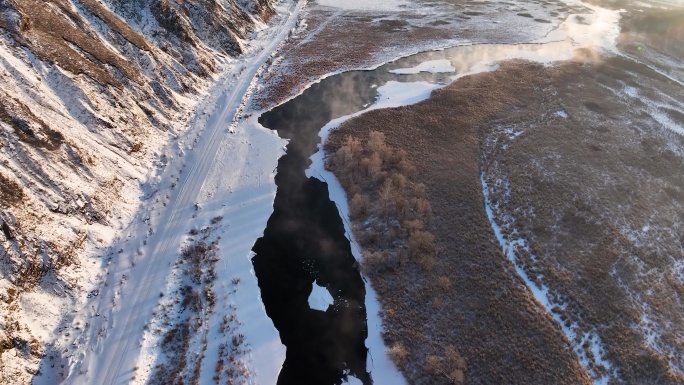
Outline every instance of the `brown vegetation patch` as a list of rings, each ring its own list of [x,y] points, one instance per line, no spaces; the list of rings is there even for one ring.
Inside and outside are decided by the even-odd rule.
[[[23,188],[19,184],[0,173],[0,204],[4,207],[20,204],[23,200],[24,196]],[[4,221],[3,224],[4,227]]]
[[[53,151],[58,149],[64,141],[64,137],[62,133],[52,129],[43,121],[33,114],[27,106],[4,92],[0,90],[0,97],[3,99],[0,102],[0,121],[5,123],[14,129],[14,133],[19,139],[35,148],[44,148]]]
[[[403,263],[412,263],[427,269],[434,267],[434,256],[435,252],[434,237],[429,230],[432,219],[430,203],[426,200],[425,187],[415,181],[415,168],[408,159],[405,151],[395,151],[386,145],[384,134],[372,130],[364,143],[355,138],[347,137],[343,145],[327,158],[326,167],[338,174],[342,186],[352,197],[350,203],[350,216],[353,221],[353,229],[359,240],[365,247],[364,269],[367,275],[373,277],[379,272],[390,270]]]
[[[501,134],[491,134],[486,159],[487,178],[494,190],[493,199],[503,207],[501,217],[514,218],[510,227],[525,235],[537,260],[523,259],[530,275],[543,274],[545,284],[558,294],[567,306],[564,313],[568,323],[577,322],[584,331],[595,328],[606,345],[608,360],[618,368],[618,376],[628,383],[678,383],[684,380],[670,365],[684,365],[681,341],[669,337],[674,331],[683,329],[680,285],[670,277],[674,262],[681,259],[681,238],[684,207],[679,192],[684,190],[684,160],[673,152],[678,146],[681,155],[681,139],[653,121],[646,107],[615,96],[626,80],[642,94],[661,102],[669,100],[660,93],[681,99],[682,89],[664,77],[637,76],[623,58],[611,58],[593,65],[573,63],[546,70],[552,85],[545,93],[557,95],[557,100],[570,119],[511,116],[496,122],[497,126],[516,126],[528,129],[510,144]],[[652,320],[651,327],[660,332],[656,348],[649,346],[644,336],[643,315]],[[509,181],[511,190],[505,191],[497,180]]]
[[[150,378],[149,384],[172,384],[197,383],[204,355],[192,355],[189,349],[191,340],[196,334],[200,333],[201,321],[205,314],[213,312],[216,302],[213,284],[216,278],[215,264],[218,260],[216,253],[218,246],[218,240],[207,243],[211,234],[211,227],[206,227],[199,234],[199,239],[192,241],[182,249],[180,262],[183,267],[182,272],[189,282],[179,288],[181,312],[184,316],[171,327],[164,335],[161,345],[163,355],[167,357],[167,362],[156,365]],[[206,339],[204,347],[206,350]]]
[[[508,111],[527,109],[534,114],[544,97],[533,91],[547,86],[543,66],[521,63],[505,63],[499,71],[463,78],[447,88],[434,92],[429,100],[412,106],[372,111],[349,121],[331,134],[327,145],[328,155],[343,147],[349,135],[362,143],[368,141],[370,130],[385,134],[387,145],[394,151],[405,151],[408,159],[416,168],[415,182],[423,184],[434,215],[430,230],[435,237],[434,268],[418,268],[410,261],[394,264],[391,269],[377,270],[371,280],[380,297],[386,329],[384,336],[402,370],[411,383],[420,384],[452,383],[461,376],[459,369],[471,384],[511,383],[526,384],[551,384],[590,383],[589,378],[578,362],[567,341],[549,316],[531,297],[500,250],[483,209],[483,197],[480,182],[480,129],[486,122]],[[464,365],[453,365],[448,356],[456,350],[465,361]],[[364,249],[372,251],[375,246],[364,240],[364,234],[357,234]],[[335,174],[343,181],[347,174],[334,167]]]
[[[135,31],[125,22],[98,2],[94,0],[79,0],[89,12],[95,15],[108,25],[115,31],[137,47],[142,50],[151,51],[151,48],[143,36],[139,33]]]
[[[117,53],[110,50],[102,41],[86,32],[82,27],[87,24],[73,8],[71,4],[63,0],[51,0],[45,1],[33,0],[11,1],[21,18],[19,25],[10,25],[6,22],[0,25],[9,31],[18,43],[28,48],[42,60],[51,64],[55,64],[74,74],[84,74],[90,77],[102,85],[111,85],[119,88],[123,85],[120,79],[124,78],[138,83],[142,82],[142,77],[124,58]],[[121,74],[107,70],[106,66],[110,66]]]

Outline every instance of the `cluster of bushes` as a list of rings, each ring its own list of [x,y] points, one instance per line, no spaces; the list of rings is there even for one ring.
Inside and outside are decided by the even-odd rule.
[[[156,366],[150,379],[149,384],[198,384],[207,341],[206,329],[200,329],[209,313],[213,312],[217,301],[213,286],[217,276],[215,265],[218,260],[219,237],[213,239],[212,230],[224,219],[220,216],[212,219],[210,226],[190,231],[191,241],[182,248],[179,263],[182,274],[182,284],[178,291],[180,295],[176,302],[180,307],[178,311],[184,316],[166,331],[161,342],[162,351],[167,358],[166,362]],[[228,304],[228,311],[221,320],[218,327],[225,340],[218,345],[218,353],[213,380],[215,384],[224,383],[231,384],[247,382],[252,373],[243,357],[251,352],[243,334],[239,333],[238,328],[241,323],[236,316],[236,305]],[[202,351],[192,355],[190,351],[191,340],[203,339]],[[240,281],[239,277],[233,277],[230,281],[233,287],[232,293],[236,292]],[[198,332],[205,335],[197,336]]]
[[[12,205],[18,204],[22,202],[24,198],[24,192],[22,187],[18,184],[12,180],[0,173],[0,205],[6,207]]]
[[[395,265],[411,260],[427,270],[435,267],[435,239],[429,228],[432,221],[432,211],[423,185],[415,181],[416,169],[408,159],[407,153],[402,150],[395,151],[386,144],[384,133],[371,130],[367,141],[363,143],[358,139],[348,136],[342,145],[326,159],[326,167],[334,172],[349,197],[349,213],[354,233],[365,250],[363,265],[366,273],[370,275],[381,273]]]
[[[189,345],[191,334],[191,330],[189,321],[185,320],[174,327],[167,332],[164,337],[161,344],[162,350],[166,353],[169,358],[168,362],[157,365],[149,382],[151,384],[169,384],[184,383],[182,374],[187,365],[186,355],[189,350]]]
[[[212,312],[216,304],[216,296],[213,290],[213,284],[216,278],[215,265],[218,260],[217,252],[219,239],[210,240],[212,227],[206,227],[198,231],[192,229],[190,234],[198,237],[182,248],[179,263],[181,263],[184,283],[178,290],[180,297],[177,302],[180,306],[180,313],[186,315],[164,334],[161,344],[162,351],[168,360],[156,366],[149,382],[155,384],[198,383],[204,354],[195,355],[196,359],[188,363],[188,357],[191,339],[199,330],[205,317],[201,314],[207,314]],[[215,219],[210,222],[214,225],[219,223],[221,219]],[[203,350],[207,349],[206,342],[206,336],[204,342]],[[192,367],[190,373],[186,370],[188,366]]]
[[[418,270],[433,278],[434,286],[430,291],[434,296],[430,306],[442,307],[442,294],[451,289],[451,280],[445,276],[437,276],[435,269],[439,263],[436,258],[437,248],[431,228],[433,219],[431,205],[427,198],[425,187],[417,181],[416,169],[405,151],[393,149],[386,143],[384,133],[370,130],[367,141],[363,142],[348,135],[334,152],[330,146],[325,167],[334,172],[349,197],[349,213],[354,234],[364,250],[363,254],[362,267],[380,293],[386,293],[390,287],[400,287],[399,292],[411,292],[406,286],[416,282],[411,277],[412,272]],[[423,369],[431,376],[453,384],[462,384],[465,378],[465,361],[453,347],[448,347],[441,356],[431,355],[422,358],[414,354],[400,341],[387,335],[389,347],[388,354],[398,366],[404,367],[412,361],[425,362]],[[384,313],[386,324],[391,325],[397,315],[395,307],[387,306]]]
[[[229,342],[228,339],[219,345],[217,361],[213,378],[214,383],[218,385],[224,383],[232,385],[236,383],[247,383],[252,374],[246,362],[243,358],[251,352],[249,345],[246,343],[245,336],[237,331],[237,329],[241,323],[237,318],[235,312],[237,310],[235,305],[232,304],[228,307],[233,311],[230,315],[226,314],[221,321],[219,326],[219,330],[224,336],[232,335]],[[234,278],[230,281],[234,286],[234,293],[240,281],[239,278]]]
[[[426,357],[424,367],[427,372],[437,376],[441,376],[453,384],[463,384],[465,380],[466,363],[463,358],[453,346],[448,346],[445,351],[442,357],[435,355],[430,355]]]

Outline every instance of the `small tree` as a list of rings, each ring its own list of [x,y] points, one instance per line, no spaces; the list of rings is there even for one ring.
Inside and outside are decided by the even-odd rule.
[[[359,157],[363,151],[363,147],[361,142],[359,139],[351,137],[352,136],[347,136],[345,140],[344,147],[347,147],[352,155],[355,157]]]
[[[352,220],[361,219],[367,216],[370,205],[370,201],[367,195],[363,194],[355,194],[351,200],[349,209],[350,213],[349,214]]]
[[[371,153],[375,153],[382,157],[382,158],[387,159],[387,155],[389,155],[389,149],[385,142],[385,136],[383,133],[376,131],[371,131],[369,134],[369,138],[367,144],[367,148]]]
[[[443,291],[445,291],[445,292],[449,290],[451,285],[451,282],[448,277],[444,276],[440,276],[437,280],[437,287]]]
[[[392,347],[388,349],[388,354],[395,364],[399,366],[403,365],[406,361],[409,355],[409,353],[405,346],[399,342],[396,342]]]
[[[427,372],[433,375],[441,375],[447,378],[452,384],[459,385],[465,381],[466,364],[464,360],[453,346],[449,346],[445,349],[445,353],[443,359],[435,355],[430,355],[426,357],[424,368]]]
[[[422,230],[418,230],[411,233],[408,244],[410,252],[416,256],[422,254],[426,254],[431,255],[435,252],[434,239],[434,235],[427,231]]]
[[[439,357],[435,355],[428,355],[426,358],[424,366],[425,370],[429,373],[433,375],[437,375],[441,373],[441,361]]]

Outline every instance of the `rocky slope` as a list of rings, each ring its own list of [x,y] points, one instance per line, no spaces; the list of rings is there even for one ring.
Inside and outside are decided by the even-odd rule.
[[[75,308],[100,271],[100,260],[90,260],[98,248],[110,244],[117,230],[130,220],[152,167],[166,162],[162,147],[174,141],[183,131],[190,110],[233,57],[242,53],[251,33],[275,13],[270,0],[104,0],[0,0],[0,228],[0,383],[28,383],[62,314]]]

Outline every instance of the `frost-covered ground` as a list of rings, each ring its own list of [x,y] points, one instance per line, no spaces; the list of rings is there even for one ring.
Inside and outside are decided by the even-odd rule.
[[[572,15],[538,44],[522,45],[478,45],[466,46],[459,50],[453,49],[447,53],[449,59],[429,60],[418,64],[413,67],[390,70],[392,74],[409,75],[424,72],[452,74],[453,80],[479,72],[496,70],[498,61],[514,59],[523,59],[535,61],[550,65],[554,62],[572,58],[575,49],[588,48],[610,52],[614,49],[617,30],[618,13],[593,6],[593,13],[584,15]],[[421,82],[404,82],[391,81],[378,88],[378,96],[375,103],[362,112],[333,120],[321,130],[322,143],[326,140],[328,133],[349,119],[375,109],[396,107],[417,103],[428,98],[431,92],[446,85]],[[604,359],[600,339],[597,335],[585,332],[583,338],[577,339],[574,329],[565,326],[557,315],[553,315],[571,342],[576,346],[576,351],[583,365],[599,383],[606,383],[610,377],[592,369],[598,366],[611,370],[610,363]],[[356,258],[360,258],[361,254],[349,228],[348,201],[344,191],[330,171],[325,170],[324,163],[325,155],[322,148],[312,157],[313,163],[307,174],[328,182],[331,197],[339,207],[346,226],[347,234],[352,240]],[[487,212],[498,239],[502,242],[505,254],[515,263],[513,244],[525,248],[524,240],[517,240],[510,244],[501,236],[489,205],[486,186],[484,183]],[[527,278],[525,271],[516,266],[517,271],[525,281],[537,300],[549,313],[552,307],[548,289],[544,287],[539,288]],[[380,334],[380,330],[370,330],[369,333],[378,332],[377,338],[369,347],[371,354],[386,350]],[[375,313],[381,309],[368,307],[369,324],[380,324],[380,320]],[[375,293],[368,281],[366,289],[371,303],[375,303]],[[580,24],[576,21],[578,17],[584,17],[594,22]],[[582,346],[589,344],[593,355],[587,355]],[[458,61],[459,72],[451,63]]]
[[[483,187],[488,214],[504,251],[535,296],[557,321],[596,381],[650,382],[658,376],[666,377],[669,384],[681,381],[681,339],[674,337],[681,328],[681,287],[675,272],[682,255],[681,243],[674,234],[681,232],[681,211],[680,178],[682,121],[680,117],[682,88],[675,66],[667,70],[667,63],[678,51],[670,49],[668,58],[656,52],[660,47],[643,45],[644,54],[625,53],[625,34],[636,35],[653,45],[654,36],[639,31],[633,12],[623,11],[622,34],[609,34],[615,42],[606,55],[591,65],[592,79],[585,81],[556,77],[548,104],[537,118],[509,123],[497,122],[490,127],[491,135],[485,143]],[[673,29],[664,21],[660,27],[663,34],[671,37],[680,27]],[[625,358],[639,351],[640,359]],[[641,366],[650,359],[655,363]],[[667,38],[658,41],[666,46]],[[561,133],[567,127],[569,136]]]
[[[505,256],[511,261],[517,274],[521,277],[536,300],[547,313],[551,314],[573,346],[574,350],[585,369],[591,374],[595,384],[607,384],[611,379],[617,377],[616,371],[612,364],[606,359],[604,344],[594,330],[587,331],[580,328],[577,322],[569,325],[561,318],[559,311],[566,310],[567,304],[561,303],[552,295],[548,287],[542,283],[541,275],[532,280],[523,267],[523,263],[518,258],[518,254],[527,253],[532,261],[536,261],[538,257],[531,252],[529,243],[524,237],[520,236],[517,229],[506,228],[508,235],[504,235],[501,225],[497,223],[504,215],[497,206],[492,203],[487,182],[482,174],[481,181],[485,203],[485,209],[492,228]],[[513,139],[523,132],[516,132],[509,137]],[[510,191],[504,194],[510,195]]]

